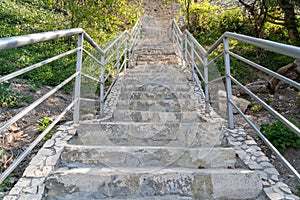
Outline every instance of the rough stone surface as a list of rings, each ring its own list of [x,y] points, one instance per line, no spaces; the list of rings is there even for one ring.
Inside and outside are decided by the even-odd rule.
[[[128,168],[126,174],[122,171],[124,168],[81,168],[64,171],[57,171],[57,173],[49,177],[48,186],[51,195],[56,196],[63,188],[59,185],[63,184],[65,188],[65,194],[73,194],[79,192],[95,193],[99,196],[109,195],[111,197],[116,197],[122,195],[129,195],[138,194],[142,196],[165,195],[177,195],[189,197],[193,197],[196,199],[218,199],[226,197],[230,199],[234,198],[239,199],[247,198],[246,199],[257,197],[261,191],[258,186],[262,187],[259,180],[254,172],[228,169],[219,170],[205,169],[167,168],[168,169],[149,168]],[[98,189],[101,185],[101,190]]]
[[[278,172],[273,165],[269,162],[269,158],[266,156],[264,154],[253,139],[249,135],[245,135],[243,129],[239,127],[235,128],[237,129],[231,130],[226,130],[227,134],[224,134],[225,143],[232,145],[237,145],[233,146],[238,156],[245,165],[259,173],[259,176],[262,180],[263,186],[263,190],[265,195],[264,199],[289,199],[298,200],[299,198],[291,193],[290,189],[287,185],[280,181]],[[229,141],[236,141],[238,137],[242,137],[240,136],[244,137],[244,141],[240,144],[233,144]],[[241,132],[241,134],[235,134]]]
[[[220,102],[218,103],[218,107],[221,112],[226,113],[227,106],[226,105],[226,100],[227,96],[225,91],[223,90],[219,90],[218,93],[218,99]],[[246,111],[247,107],[252,103],[248,101],[248,100],[234,96],[232,96],[232,101],[244,112]],[[235,113],[239,113],[235,110],[234,111]]]
[[[4,199],[173,199],[256,199],[260,200],[271,199],[298,199],[290,190],[287,185],[280,182],[277,171],[251,137],[241,128],[230,130],[225,128],[226,121],[213,111],[206,113],[202,89],[196,86],[192,80],[190,71],[181,60],[175,47],[172,43],[170,31],[173,14],[167,11],[161,4],[162,0],[143,0],[148,5],[152,5],[152,9],[147,9],[142,19],[143,25],[142,34],[138,44],[134,50],[129,68],[126,73],[121,73],[105,103],[105,117],[97,120],[95,114],[88,114],[81,117],[82,121],[80,127],[75,127],[68,123],[59,127],[57,133],[45,143],[43,147],[33,159],[20,180]],[[243,100],[239,106],[247,106]]]
[[[45,142],[43,146],[38,153],[32,160],[29,165],[23,173],[23,177],[19,179],[19,180],[12,189],[7,196],[4,197],[5,200],[23,199],[24,200],[41,200],[45,194],[45,184],[46,177],[48,177],[53,170],[62,151],[62,147],[60,151],[55,150],[58,148],[55,143],[59,143],[60,146],[62,141],[67,141],[66,138],[70,139],[74,134],[75,127],[71,126],[62,126],[58,129],[62,130],[54,134],[52,138]],[[54,160],[53,158],[57,158]],[[51,160],[51,162],[48,161]]]

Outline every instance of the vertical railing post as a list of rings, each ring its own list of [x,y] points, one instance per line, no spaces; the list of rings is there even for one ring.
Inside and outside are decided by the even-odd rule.
[[[184,42],[185,48],[184,46],[185,58],[185,65],[187,66],[189,64],[188,59],[188,42],[187,37],[187,33],[185,30],[184,35],[184,40],[185,44]]]
[[[128,53],[128,59],[129,57],[130,59],[130,52],[128,48],[128,39],[126,36],[124,44],[124,63],[125,61],[124,66],[124,72],[126,72],[127,66],[127,61],[128,61],[128,66],[129,64],[129,59],[128,60],[127,59],[127,51]]]
[[[103,117],[104,115],[104,87],[105,87],[104,83],[104,79],[105,63],[105,54],[103,55],[101,55],[101,61],[100,78],[100,114],[99,112],[100,117]]]
[[[232,101],[232,91],[230,73],[230,62],[229,47],[228,38],[226,37],[223,38],[224,48],[224,58],[225,62],[226,78],[226,82],[227,100],[227,110],[228,114],[229,128],[232,129],[234,128],[233,113],[233,107],[230,102],[231,99]]]
[[[172,42],[175,43],[174,29],[174,21],[172,21]]]
[[[181,57],[181,65],[184,66],[184,52],[183,54],[184,48],[184,38],[182,34],[180,39],[181,45],[180,43],[181,47],[180,49]]]
[[[191,56],[192,70],[192,80],[195,81],[195,67],[194,52],[194,44],[195,43],[191,42]]]
[[[134,46],[133,44],[132,49],[136,44],[137,40],[139,40],[141,36],[141,30],[142,28],[141,21],[139,21],[138,29],[137,30],[134,41]]]
[[[81,74],[80,74],[76,76],[75,83],[74,96],[75,100],[77,100],[74,106],[73,122],[75,126],[79,124],[80,105],[80,96],[81,78]],[[83,40],[84,33],[82,33],[78,35],[78,47],[80,47],[80,48],[77,53],[76,71],[77,72],[81,72],[82,66],[82,64]]]
[[[117,72],[116,76],[118,77],[119,76],[120,64],[120,52],[121,44],[118,44],[117,49],[117,62],[116,60],[117,68]]]
[[[209,89],[208,82],[209,84],[208,68],[208,55],[205,55],[204,58],[204,80],[205,78],[204,82],[205,86],[204,85],[205,93],[205,112],[208,113],[209,113]]]

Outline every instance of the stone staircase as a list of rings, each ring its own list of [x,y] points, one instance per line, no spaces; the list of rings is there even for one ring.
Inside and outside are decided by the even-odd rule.
[[[156,40],[153,33],[153,29],[147,28],[147,20],[144,19],[144,32],[143,37],[136,49],[132,68],[127,70],[126,74],[120,78],[118,84],[120,91],[116,101],[116,105],[111,117],[98,122],[87,122],[81,123],[77,130],[77,135],[65,146],[55,171],[46,179],[47,199],[166,199],[170,200],[179,199],[256,199],[262,191],[262,183],[257,173],[240,166],[234,150],[223,145],[223,126],[225,122],[220,117],[205,114],[203,100],[198,93],[199,89],[190,81],[189,73],[179,65],[179,59],[168,37],[160,37]]]

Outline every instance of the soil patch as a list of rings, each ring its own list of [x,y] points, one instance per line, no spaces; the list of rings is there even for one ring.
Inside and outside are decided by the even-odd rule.
[[[257,94],[257,95],[283,116],[294,121],[295,122],[300,123],[300,93],[294,89],[289,87],[283,87],[277,91],[273,94]],[[278,170],[283,181],[290,186],[294,194],[299,194],[300,187],[300,183],[296,180],[292,174],[275,155],[264,143],[257,135],[256,133],[241,116],[237,115],[234,121],[243,126],[246,131],[253,137],[260,146],[266,155],[270,158],[271,162],[276,168]],[[277,119],[261,106],[247,96],[241,96],[252,102],[251,106],[247,108],[246,115],[259,129],[262,124],[271,124]],[[292,166],[300,173],[300,148],[287,148],[283,153],[285,159],[289,161]]]
[[[40,118],[47,117],[53,120],[72,102],[72,95],[62,90],[56,93],[32,110],[26,115],[10,126],[0,135],[0,173],[2,173],[29,145],[41,132],[41,126],[37,122]],[[9,90],[14,91],[13,95],[17,95],[17,105],[12,108],[0,106],[0,125],[2,125],[29,105],[54,88],[47,86],[38,88],[22,79],[16,79],[10,84]],[[33,156],[37,153],[45,141],[44,139],[35,148],[11,174],[0,187],[0,199],[10,190],[22,175],[25,169],[28,165]],[[71,113],[67,113],[67,115],[62,119],[60,123],[72,120],[72,116]],[[53,134],[56,130],[52,130]]]

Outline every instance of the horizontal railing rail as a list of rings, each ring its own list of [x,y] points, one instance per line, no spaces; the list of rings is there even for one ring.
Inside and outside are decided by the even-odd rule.
[[[132,50],[136,44],[140,34],[141,26],[140,20],[138,20],[134,27],[130,32],[126,31],[123,32],[103,50],[99,46],[83,29],[78,28],[40,33],[4,38],[0,38],[0,51],[31,45],[42,42],[51,41],[60,38],[77,36],[77,47],[73,49],[47,59],[4,76],[0,76],[0,83],[12,80],[12,79],[52,62],[70,55],[77,53],[76,64],[76,72],[69,77],[50,91],[22,110],[17,114],[0,126],[0,134],[7,134],[6,129],[19,120],[54,94],[64,86],[75,79],[74,96],[72,101],[53,121],[34,141],[29,144],[25,151],[21,153],[5,171],[0,175],[0,183],[2,183],[9,175],[22,161],[32,150],[66,114],[69,111],[73,110],[73,122],[75,126],[78,125],[80,117],[80,101],[87,101],[100,102],[100,110],[99,117],[104,117],[104,102],[115,82],[117,81],[119,73],[123,70],[125,71],[129,61]],[[80,93],[81,81],[82,76],[96,82],[100,85],[99,99],[92,99],[81,97]],[[97,75],[101,78],[96,78],[89,74],[82,73],[82,67],[83,53],[96,62],[100,69],[100,74]],[[107,82],[109,77],[115,69],[116,75],[106,91],[105,90],[105,82]],[[93,48],[97,55],[92,54],[86,49],[84,47],[83,42],[86,41]],[[105,71],[108,66],[112,66],[109,73],[105,75]]]
[[[26,35],[3,38],[0,39],[0,50],[5,50],[13,48],[22,47],[22,46],[31,45],[36,43],[43,42],[60,38],[64,37],[68,37],[80,34],[84,32],[84,30],[80,28],[74,28],[76,29],[61,30],[57,31],[53,31],[41,33],[30,34]]]
[[[233,109],[236,109],[255,131],[262,140],[277,156],[288,169],[295,175],[296,179],[300,182],[300,175],[295,169],[281,154],[261,132],[247,116],[241,110],[232,100],[232,89],[231,82],[233,82],[250,96],[257,101],[268,111],[288,127],[296,134],[300,137],[300,129],[256,95],[234,77],[232,75],[230,71],[230,56],[245,63],[248,65],[266,73],[271,76],[276,78],[297,89],[300,90],[300,83],[290,79],[271,70],[239,55],[229,50],[229,44],[228,39],[233,40],[247,44],[270,51],[297,59],[300,59],[300,48],[267,40],[261,39],[239,34],[228,32],[226,32],[206,51],[187,29],[183,33],[179,28],[175,20],[173,20],[172,27],[172,33],[173,43],[175,43],[180,53],[182,61],[185,65],[191,65],[193,80],[200,77],[201,81],[195,81],[200,88],[202,87],[201,82],[204,83],[204,91],[206,108],[206,112],[210,112],[210,103],[215,101],[210,101],[210,91],[209,84],[218,81],[225,79],[226,83],[226,89],[227,97],[226,99],[229,128],[234,129],[234,120]],[[225,72],[225,76],[221,76],[209,81],[210,66],[216,61],[222,57],[224,58]],[[212,54],[216,50],[218,51],[218,55],[212,58],[210,58]],[[222,51],[220,54],[220,45],[222,45]],[[200,67],[203,69],[201,73]]]

